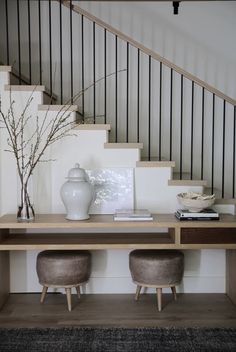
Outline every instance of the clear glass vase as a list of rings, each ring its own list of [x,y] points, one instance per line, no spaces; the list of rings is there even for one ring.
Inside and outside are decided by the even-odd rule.
[[[20,183],[19,188],[18,206],[17,215],[17,221],[22,222],[27,222],[34,221],[35,217],[35,213],[34,208],[32,201],[32,198],[29,191],[30,189],[27,182],[27,184],[23,183]]]

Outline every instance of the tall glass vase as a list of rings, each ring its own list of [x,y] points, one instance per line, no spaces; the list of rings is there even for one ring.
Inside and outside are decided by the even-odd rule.
[[[18,205],[17,216],[17,220],[20,222],[27,222],[34,221],[35,217],[35,213],[31,197],[30,191],[29,182],[25,183],[20,182],[19,189]]]

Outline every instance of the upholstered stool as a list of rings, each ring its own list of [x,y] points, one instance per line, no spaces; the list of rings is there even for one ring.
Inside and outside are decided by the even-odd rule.
[[[161,311],[162,307],[161,297],[162,293],[162,288],[170,287],[173,293],[175,301],[177,299],[176,292],[176,287],[181,281],[183,276],[184,266],[184,256],[182,252],[175,250],[135,250],[130,253],[129,258],[129,265],[132,278],[137,287],[135,299],[138,300],[140,292],[142,287],[156,287],[157,297],[158,310]]]
[[[86,251],[51,251],[47,250],[39,253],[37,257],[37,261],[36,268],[39,280],[39,282],[43,287],[41,298],[41,303],[43,303],[45,297],[48,289],[48,287],[59,288],[65,288],[66,294],[67,296],[68,310],[71,311],[71,288],[74,287],[76,288],[79,299],[80,297],[80,286],[87,282],[90,276],[91,270],[91,256],[90,252]]]

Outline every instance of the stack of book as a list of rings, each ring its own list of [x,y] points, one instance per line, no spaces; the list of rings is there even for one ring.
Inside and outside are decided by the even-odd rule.
[[[190,221],[197,220],[207,220],[205,221],[214,220],[219,220],[219,213],[218,213],[212,209],[205,209],[199,212],[192,212],[188,210],[180,209],[175,212],[175,214],[176,218],[180,220],[192,220]]]
[[[135,209],[137,210],[129,209],[118,209],[114,215],[114,221],[152,221],[153,219],[150,212],[146,209]]]

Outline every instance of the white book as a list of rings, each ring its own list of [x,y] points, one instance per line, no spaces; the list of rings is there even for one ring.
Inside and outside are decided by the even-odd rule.
[[[114,216],[118,218],[118,217],[125,218],[147,218],[151,217],[151,213],[146,209],[118,209],[114,215]]]
[[[123,217],[114,215],[114,221],[152,221],[153,219],[153,217],[152,216],[146,217],[127,217],[125,216]]]

